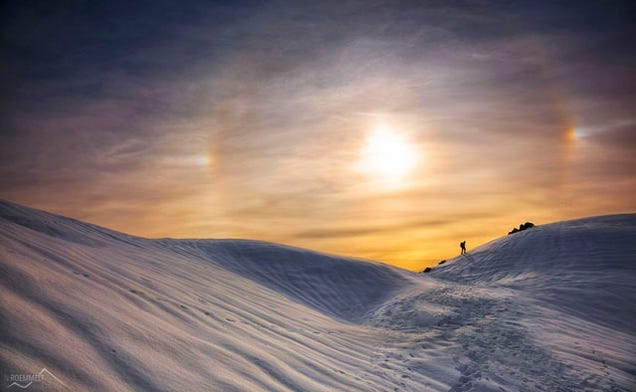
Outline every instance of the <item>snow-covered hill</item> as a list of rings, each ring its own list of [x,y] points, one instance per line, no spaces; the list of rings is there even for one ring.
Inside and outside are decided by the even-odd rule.
[[[470,286],[474,290],[496,290],[504,293],[507,288],[519,313],[518,322],[538,346],[567,365],[562,372],[572,374],[581,383],[577,390],[636,390],[636,213],[588,218],[540,226],[495,240],[434,269],[431,275],[437,278]]]
[[[0,202],[0,370],[3,374],[1,389],[18,390],[19,386],[9,387],[6,376],[38,373],[44,368],[53,375],[31,385],[29,390],[143,391],[306,391],[629,390],[635,387],[636,337],[632,330],[636,284],[633,262],[635,215],[597,218],[544,226],[495,241],[424,276],[368,261],[349,259],[273,244],[240,240],[147,240],[6,202]],[[568,251],[572,241],[581,244],[576,252]]]
[[[636,325],[636,294],[634,288],[636,273],[636,214],[627,214],[589,218],[540,226],[495,240],[431,271],[433,276],[458,282],[482,285],[501,285],[521,290],[530,297],[544,300],[560,310],[627,332],[633,331]]]
[[[257,241],[239,240],[163,240],[159,242],[168,250],[177,251],[182,250],[186,255],[194,253],[200,258],[210,261],[226,270],[247,278],[321,312],[350,321],[359,321],[364,314],[409,282],[403,271],[380,264],[367,261],[347,259],[296,248]]]

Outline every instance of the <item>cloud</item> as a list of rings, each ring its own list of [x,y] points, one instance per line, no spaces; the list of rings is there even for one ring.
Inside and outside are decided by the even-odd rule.
[[[633,205],[634,119],[632,25],[618,6],[578,5],[576,13],[557,4],[532,5],[461,2],[399,4],[384,1],[335,3],[315,2],[223,3],[113,2],[62,7],[24,2],[9,7],[3,17],[1,121],[0,138],[0,190],[3,197],[94,221],[126,231],[149,236],[243,236],[287,242],[333,251],[416,260],[437,258],[444,247],[473,230],[473,238],[487,239],[519,216],[531,215],[544,219],[623,209]],[[422,157],[420,164],[397,189],[383,189],[382,179],[366,178],[351,170],[367,134],[381,121],[406,136]],[[573,142],[566,137],[572,128],[590,129],[592,133]],[[609,189],[620,190],[609,205]],[[582,202],[566,204],[575,197]]]
[[[629,122],[627,123],[622,123],[597,132],[592,133],[589,137],[589,141],[611,147],[617,148],[625,151],[631,154],[636,148],[636,122]]]
[[[363,226],[357,225],[347,228],[337,228],[315,229],[298,232],[293,234],[292,237],[304,239],[308,239],[317,238],[321,239],[328,238],[343,238],[382,234],[389,234],[394,236],[398,236],[402,232],[412,229],[424,229],[428,230],[441,229],[447,226],[456,225],[467,219],[485,219],[490,215],[478,213],[469,213],[460,215],[448,216],[443,219],[428,218],[411,220],[406,220],[389,224],[374,224]]]

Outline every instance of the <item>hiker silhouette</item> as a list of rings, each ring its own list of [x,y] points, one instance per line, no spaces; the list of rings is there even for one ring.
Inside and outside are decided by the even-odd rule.
[[[461,252],[462,255],[466,253],[466,241],[462,241],[460,244]]]

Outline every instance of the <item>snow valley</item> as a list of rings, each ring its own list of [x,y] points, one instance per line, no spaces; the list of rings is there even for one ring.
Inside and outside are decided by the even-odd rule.
[[[7,381],[18,375],[41,375],[29,378],[32,390],[112,391],[563,391],[626,391],[636,389],[636,221],[636,215],[613,215],[543,225],[493,241],[421,275],[373,262],[338,257],[275,244],[243,240],[201,240],[143,239],[7,202],[0,202],[0,366],[2,390],[23,390]]]

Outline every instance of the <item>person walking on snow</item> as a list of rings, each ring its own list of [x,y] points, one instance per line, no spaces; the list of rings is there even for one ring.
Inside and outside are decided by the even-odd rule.
[[[461,255],[462,255],[466,253],[466,241],[462,241],[460,244],[461,251]]]

